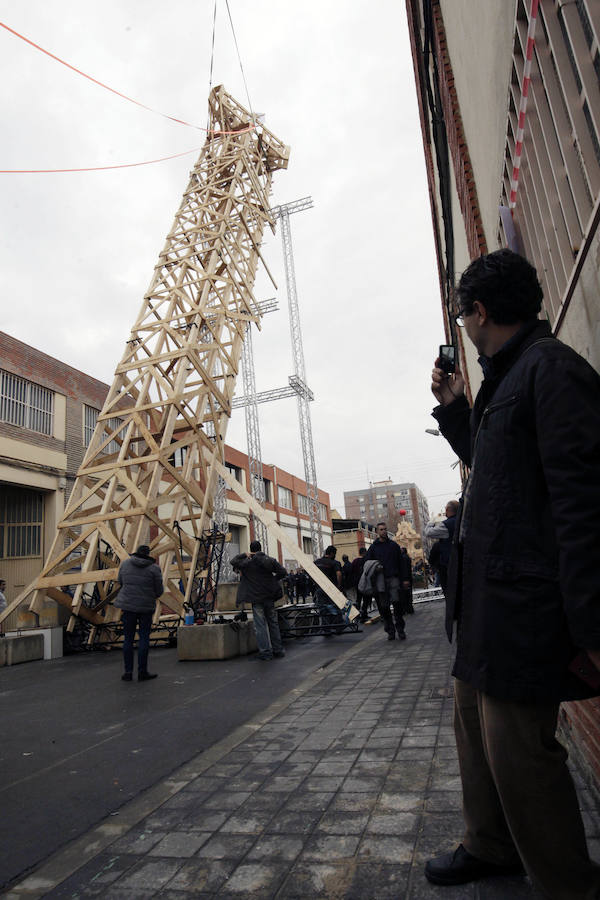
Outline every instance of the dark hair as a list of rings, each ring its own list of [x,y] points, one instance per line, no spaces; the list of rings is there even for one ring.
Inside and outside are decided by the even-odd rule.
[[[461,275],[456,292],[461,311],[468,315],[472,312],[474,302],[479,301],[485,308],[487,313],[494,323],[501,325],[508,325],[534,320],[541,309],[543,293],[535,268],[523,257],[506,248],[483,255],[473,260]]]
[[[262,547],[260,541],[256,540],[255,540],[250,543],[250,551],[251,553],[261,551]]]
[[[367,551],[365,547],[363,546],[359,548],[359,555],[365,555]]]
[[[385,526],[387,530],[387,523],[383,521],[376,523],[376,527],[378,527],[381,525]]]
[[[333,545],[329,545],[325,550],[325,555],[328,556],[335,556],[337,552],[337,547],[336,549]]]
[[[147,545],[140,545],[136,550],[134,555],[142,557],[149,557],[150,553],[150,547]]]
[[[342,558],[344,561],[348,561],[349,559],[349,558],[347,554],[343,554]]]

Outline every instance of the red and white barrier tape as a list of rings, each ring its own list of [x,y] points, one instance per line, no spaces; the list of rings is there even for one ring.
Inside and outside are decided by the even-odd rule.
[[[516,197],[519,181],[520,170],[523,146],[524,130],[529,90],[531,78],[531,67],[533,52],[539,0],[532,0],[528,32],[519,112],[511,186],[509,209],[514,209],[516,202]]]

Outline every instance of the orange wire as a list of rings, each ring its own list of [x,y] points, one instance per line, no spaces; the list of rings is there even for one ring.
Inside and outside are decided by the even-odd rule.
[[[214,134],[229,134],[242,133],[255,129],[254,124],[241,131],[223,131],[211,130],[163,113],[148,106],[116,90],[87,74],[29,39],[4,23],[0,21],[0,26],[12,34],[46,55],[101,87],[132,103],[146,110],[180,124]],[[71,170],[29,170],[32,171],[87,171],[91,169]],[[101,168],[119,168],[123,166],[111,167],[98,167]],[[132,165],[143,165],[149,163],[137,163]],[[175,157],[164,157],[167,159]]]

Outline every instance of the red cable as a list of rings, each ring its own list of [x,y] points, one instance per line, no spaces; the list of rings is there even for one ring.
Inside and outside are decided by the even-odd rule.
[[[27,170],[0,170],[0,174],[24,174],[47,173],[62,173],[79,172],[96,171],[134,167],[146,165],[181,157],[196,151],[202,148],[193,148],[187,151],[166,157],[136,163],[80,168],[43,169]]]
[[[244,132],[218,131],[211,131],[204,127],[195,125],[184,120],[170,116],[152,108],[120,92],[103,83],[70,64],[32,41],[2,22],[0,22],[0,26],[15,36],[24,41],[36,49],[80,75],[105,89],[130,102],[140,107],[177,123],[199,130],[206,131],[213,134],[225,134],[242,133]],[[83,169],[81,170],[30,170],[33,171],[89,171],[89,169]],[[250,131],[256,126],[252,125],[242,131]],[[118,167],[100,167],[103,168],[120,168]],[[142,165],[148,163],[139,163],[134,165]],[[166,159],[174,157],[166,157]]]

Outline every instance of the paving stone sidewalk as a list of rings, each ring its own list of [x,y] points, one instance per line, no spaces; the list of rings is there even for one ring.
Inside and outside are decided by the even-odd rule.
[[[373,626],[365,640],[246,725],[52,859],[4,896],[15,900],[26,897],[77,898],[217,898],[363,900],[410,900],[473,898],[493,900],[537,897],[526,878],[497,879],[457,888],[435,888],[424,879],[423,866],[428,856],[455,846],[462,836],[461,795],[452,726],[451,650],[443,633],[443,604],[436,602],[419,605],[408,621],[408,641],[388,642],[380,626]],[[592,795],[576,772],[591,848],[597,852],[600,824]],[[262,677],[273,678],[284,661],[265,664]]]

